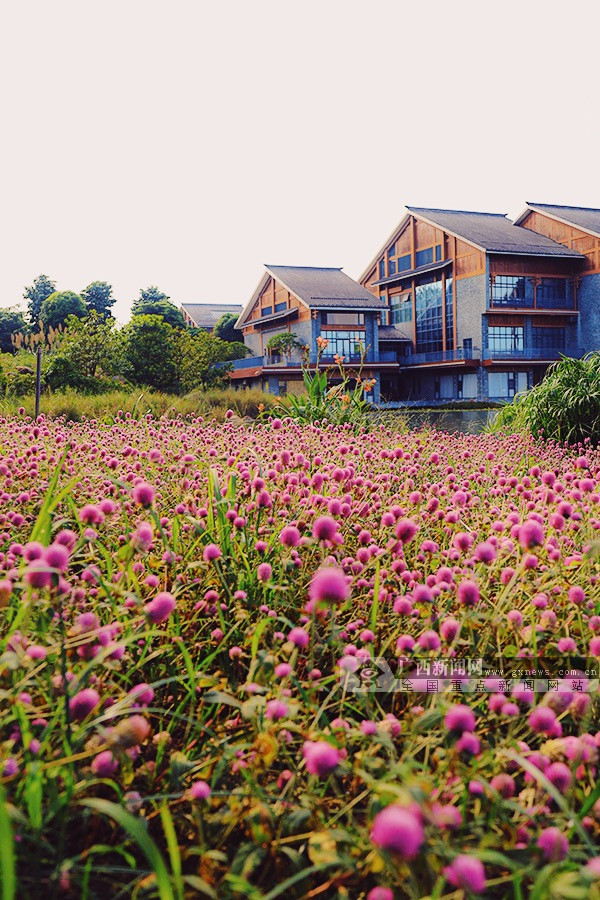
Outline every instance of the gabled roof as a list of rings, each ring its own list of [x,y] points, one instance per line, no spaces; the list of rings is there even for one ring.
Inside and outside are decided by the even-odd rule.
[[[254,293],[246,305],[237,323],[237,327],[241,327],[245,323],[252,308],[271,276],[309,309],[345,309],[364,310],[385,308],[385,304],[366,289],[348,276],[339,268],[266,265],[265,272]]]
[[[538,211],[558,221],[581,229],[595,236],[600,237],[600,209],[592,208],[535,203],[527,202],[527,208],[516,221],[518,225],[524,220],[530,211]]]
[[[241,304],[199,303],[183,303],[180,308],[191,318],[197,328],[213,328],[219,320],[224,314],[231,313],[238,316],[241,312],[242,308]]]
[[[548,238],[516,225],[505,214],[408,207],[410,213],[444,230],[486,252],[492,253],[581,258],[580,254]]]

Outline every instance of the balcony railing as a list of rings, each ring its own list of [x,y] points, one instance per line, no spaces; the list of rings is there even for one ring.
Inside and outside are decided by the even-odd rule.
[[[294,367],[299,368],[304,360],[300,354],[292,353],[290,357],[279,354],[249,357],[232,361],[234,370],[259,367],[268,368]],[[364,360],[365,364],[380,363],[397,363],[397,354],[393,351],[376,351],[368,350]],[[361,361],[361,356],[353,354],[344,357],[344,363],[357,366]],[[333,355],[321,354],[321,364],[326,366],[335,364]],[[311,365],[316,364],[317,358],[316,354],[311,354],[309,361]]]
[[[520,349],[498,350],[488,348],[484,348],[482,358],[486,360],[557,360],[562,356],[580,359],[584,354],[583,348],[571,346],[561,348],[549,348],[525,347]]]
[[[468,362],[472,361],[476,363],[480,358],[480,352],[479,348],[460,348],[453,350],[427,352],[425,353],[411,353],[398,359],[401,365],[417,365],[427,363],[440,363],[462,361]]]

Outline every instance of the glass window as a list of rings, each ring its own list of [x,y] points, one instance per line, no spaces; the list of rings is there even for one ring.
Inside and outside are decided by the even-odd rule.
[[[396,254],[396,245],[395,243],[389,248],[388,249],[388,257],[394,257]]]
[[[346,360],[359,359],[365,347],[365,337],[364,332],[356,331],[324,331],[321,336],[330,342],[323,352],[323,358],[330,358],[337,354],[345,357]]]
[[[523,326],[509,327],[511,326],[493,326],[488,328],[488,349],[491,351],[508,354],[512,352],[522,352],[524,349],[524,330]]]
[[[528,277],[516,276],[495,276],[492,283],[491,290],[492,305],[498,307],[522,307],[529,308],[533,307],[533,301],[534,297],[533,288],[533,279]]]
[[[416,331],[416,352],[421,353],[435,352],[443,350],[442,317],[442,282],[440,280],[419,285],[415,289]]]
[[[565,328],[559,327],[533,327],[532,331],[533,335],[533,347],[539,349],[565,349],[566,343],[566,337]]]
[[[379,278],[384,278],[385,276],[385,261],[383,258],[379,263]]]
[[[568,282],[566,278],[554,278],[544,277],[539,279],[536,289],[536,306],[540,308],[569,308],[570,304],[568,296]]]
[[[412,293],[408,292],[390,297],[390,319],[392,324],[397,324],[412,321]]]
[[[390,276],[396,274],[396,260],[394,259],[389,259],[388,262],[388,273]]]
[[[442,248],[441,244],[435,246],[435,257],[436,261],[441,261],[442,257]]]
[[[416,267],[429,264],[433,262],[433,246],[424,250],[417,251],[416,256]]]
[[[446,292],[445,302],[446,310],[446,348],[450,350],[454,349],[453,307],[453,290],[452,277],[447,277],[445,282]]]
[[[264,316],[271,315],[273,311],[273,307],[271,306],[265,306],[267,307],[262,307],[261,312],[261,316]]]
[[[342,312],[322,312],[322,323],[329,325],[364,325],[364,313]]]
[[[275,312],[279,312],[287,309],[287,303],[288,302],[285,301],[278,303],[275,306]]]
[[[411,254],[408,254],[398,258],[397,268],[398,272],[406,271],[411,269],[412,265],[412,261]]]

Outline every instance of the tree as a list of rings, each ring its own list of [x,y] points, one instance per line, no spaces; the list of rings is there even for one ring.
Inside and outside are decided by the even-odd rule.
[[[169,297],[158,289],[155,285],[147,288],[140,290],[140,295],[134,302],[132,308],[132,315],[159,315],[174,328],[184,328],[184,322],[183,313],[174,304],[169,301]]]
[[[137,304],[153,303],[165,301],[169,301],[170,297],[163,292],[155,285],[152,285],[147,288],[140,290],[140,294],[138,299],[134,303],[133,305],[134,311]]]
[[[102,281],[93,281],[80,293],[88,311],[95,311],[105,318],[109,316],[110,311],[116,300],[113,294],[113,288],[109,283]]]
[[[136,314],[122,330],[121,337],[122,371],[129,380],[138,385],[146,385],[166,391],[178,390],[180,381],[180,356],[177,338],[179,334],[161,315]]]
[[[23,333],[26,328],[26,322],[21,312],[14,308],[0,309],[0,351],[7,353],[15,352],[15,348],[12,341],[12,336],[18,333]]]
[[[40,318],[46,330],[53,328],[55,329],[64,324],[69,316],[76,316],[81,319],[86,316],[87,312],[85,304],[79,295],[71,291],[64,291],[62,292],[55,292],[43,301],[40,311]]]
[[[114,318],[105,319],[97,310],[92,310],[84,320],[73,316],[67,320],[67,330],[60,346],[59,355],[67,359],[71,364],[82,376],[93,378],[100,372],[104,374],[113,374],[118,367],[117,352],[117,337],[114,327]]]
[[[27,302],[28,315],[29,321],[32,326],[36,326],[38,323],[43,302],[52,294],[56,291],[56,283],[50,279],[46,275],[42,274],[35,278],[32,285],[24,289],[23,297]]]
[[[201,386],[205,387],[214,385],[226,377],[231,367],[219,365],[240,357],[239,352],[239,346],[222,340],[212,334],[202,331],[192,334],[187,330],[179,333],[178,344],[180,372],[180,385],[182,390],[186,392],[196,387]],[[242,345],[243,355],[246,355],[246,348]]]
[[[244,342],[243,332],[235,327],[238,317],[235,313],[225,313],[216,323],[213,331],[214,335],[222,340],[229,342]]]
[[[268,353],[282,354],[290,360],[293,349],[299,349],[302,347],[295,334],[288,332],[282,332],[270,338],[267,344]]]

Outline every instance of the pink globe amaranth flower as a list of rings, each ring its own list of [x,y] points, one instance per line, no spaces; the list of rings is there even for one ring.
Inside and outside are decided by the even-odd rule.
[[[453,887],[460,888],[475,894],[482,893],[485,888],[485,870],[483,864],[479,859],[465,854],[461,854],[455,858],[451,864],[443,870],[446,877],[449,882]]]
[[[61,572],[64,572],[68,569],[70,556],[68,548],[63,545],[55,542],[48,547],[44,553],[44,560],[48,566]]]
[[[222,557],[222,551],[216,544],[212,543],[206,546],[203,551],[203,557],[206,562],[210,562]]]
[[[26,544],[23,549],[23,558],[28,562],[33,562],[37,560],[41,560],[43,558],[45,549],[41,543],[36,541],[31,541]]]
[[[589,877],[595,880],[600,878],[600,856],[590,858],[586,864],[583,871]]]
[[[385,887],[377,886],[370,890],[367,896],[367,900],[394,900],[394,895],[392,889]]]
[[[393,853],[404,859],[411,859],[416,856],[424,842],[425,836],[422,824],[418,817],[409,809],[398,804],[392,804],[381,811],[375,816],[371,832],[371,840],[379,849]]]
[[[403,544],[407,544],[413,540],[419,529],[417,523],[411,519],[400,519],[397,523],[395,533],[398,540]]]
[[[484,542],[476,546],[473,555],[476,561],[482,562],[488,564],[492,563],[496,559],[497,555],[495,548],[490,542]]]
[[[133,546],[137,549],[144,552],[150,549],[152,545],[154,537],[153,529],[149,523],[142,522],[137,527],[131,538]]]
[[[534,519],[529,519],[519,527],[518,534],[518,541],[522,548],[529,550],[544,543],[544,532],[540,523]]]
[[[574,585],[569,588],[568,595],[569,602],[579,605],[583,605],[586,598],[585,593],[581,587],[576,585]]]
[[[263,582],[267,582],[271,578],[272,572],[272,566],[268,563],[265,562],[260,564],[257,569],[257,574],[259,581]]]
[[[480,594],[479,587],[476,582],[469,580],[465,580],[459,584],[457,594],[459,602],[462,606],[473,607],[480,601]]]
[[[153,504],[155,496],[155,489],[152,485],[142,482],[135,486],[132,492],[133,501],[145,508],[149,508]]]
[[[39,589],[52,586],[52,574],[48,569],[47,564],[43,561],[36,561],[27,566],[24,575],[24,580],[32,587]]]
[[[208,783],[202,780],[200,780],[193,783],[187,793],[189,799],[196,800],[207,800],[211,795],[211,789]]]
[[[460,631],[461,627],[460,623],[455,618],[448,618],[443,620],[440,626],[440,633],[443,639],[447,643],[451,643],[456,638]]]
[[[463,733],[455,745],[456,749],[460,752],[470,756],[474,756],[478,754],[480,750],[480,742],[477,736],[469,732],[463,732]]]
[[[557,719],[554,710],[546,706],[538,706],[531,711],[528,718],[529,726],[533,732],[550,736],[554,734],[557,723]]]
[[[558,640],[557,645],[559,652],[568,654],[576,652],[577,648],[575,641],[570,637],[563,637]]]
[[[91,770],[94,775],[103,778],[107,778],[112,776],[116,772],[119,767],[119,762],[116,760],[111,751],[107,750],[98,754],[91,763]]]
[[[288,705],[282,700],[275,699],[267,702],[265,713],[266,718],[276,721],[285,718],[288,714]]]
[[[515,794],[516,788],[514,779],[509,775],[505,773],[502,773],[493,777],[490,782],[491,787],[500,794],[503,799],[507,799],[512,798]]]
[[[46,648],[40,645],[34,645],[32,644],[27,647],[26,653],[31,659],[36,660],[42,660],[46,658],[48,652]]]
[[[308,646],[310,639],[308,632],[304,629],[299,627],[291,629],[288,635],[288,640],[292,642],[296,647],[304,648]]]
[[[548,827],[542,831],[537,841],[537,845],[541,850],[544,857],[547,862],[560,862],[566,858],[568,851],[568,840],[557,827]]]
[[[290,547],[296,547],[299,545],[301,538],[300,532],[297,527],[289,525],[283,528],[278,539],[282,545]]]
[[[127,696],[141,706],[146,706],[150,704],[155,697],[154,690],[146,683],[140,683],[129,690]]]
[[[72,717],[77,721],[83,721],[98,705],[100,701],[100,697],[97,691],[92,688],[86,688],[75,694],[69,701],[69,710]]]
[[[437,650],[441,646],[441,642],[438,633],[432,630],[429,630],[420,635],[417,642],[422,649],[427,650]]]
[[[88,525],[100,525],[104,520],[104,515],[98,506],[91,504],[87,504],[79,510],[79,518],[82,523]]]
[[[571,786],[573,781],[572,774],[568,766],[561,762],[553,762],[543,771],[546,778],[562,793],[567,792]]]
[[[155,624],[159,624],[166,621],[175,609],[176,603],[174,596],[168,592],[162,592],[144,606],[144,611],[151,622]]]
[[[327,541],[331,543],[336,542],[339,529],[338,523],[330,516],[321,516],[316,519],[313,525],[312,534],[315,539],[321,541]]]
[[[4,761],[2,769],[2,773],[3,777],[11,777],[15,775],[19,771],[19,767],[17,762],[14,758],[10,757]]]
[[[600,637],[596,637],[592,638],[589,644],[589,652],[590,656],[600,657]]]
[[[457,733],[470,732],[474,731],[476,724],[476,718],[471,708],[463,704],[458,704],[449,708],[445,715],[444,722],[446,728],[451,732]]]
[[[326,567],[318,570],[313,576],[309,585],[308,592],[310,599],[313,603],[331,605],[338,605],[343,603],[350,598],[350,589],[347,578],[342,569],[335,567]]]
[[[146,739],[150,731],[150,726],[146,719],[140,715],[132,715],[121,720],[117,725],[112,728],[107,736],[107,740],[110,745],[119,747],[122,749],[127,749],[140,744]]]
[[[326,741],[304,741],[302,752],[308,772],[321,778],[327,777],[337,766],[342,758],[341,752]]]

